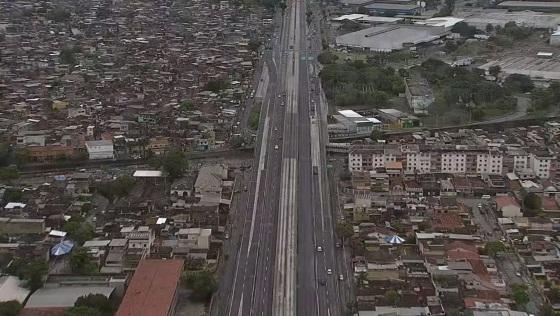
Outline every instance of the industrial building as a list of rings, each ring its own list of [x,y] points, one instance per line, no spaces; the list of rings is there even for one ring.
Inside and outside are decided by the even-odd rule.
[[[420,122],[419,118],[413,115],[400,111],[396,109],[379,109],[378,112],[380,118],[388,127],[393,128],[407,128],[416,127],[420,126]]]
[[[420,25],[404,24],[400,25],[387,25],[377,26],[339,36],[336,39],[336,46],[351,49],[357,49],[378,52],[390,52],[417,45],[430,42],[444,37],[451,32],[443,27],[436,27]]]
[[[502,9],[485,9],[483,10],[478,9],[468,12],[464,12],[461,16],[467,24],[473,26],[482,31],[486,30],[488,23],[494,27],[499,26],[503,27],[507,22],[514,22],[518,25],[528,27],[540,29],[546,29],[555,30],[560,23],[560,16],[541,12],[528,11],[512,12]]]
[[[375,118],[371,117],[367,118],[356,112],[352,110],[340,110],[334,117],[337,122],[336,124],[329,124],[329,132],[336,134],[358,134],[365,135],[370,134],[374,130],[378,130],[382,128],[382,122]]]
[[[513,10],[532,10],[544,12],[560,12],[560,2],[552,1],[505,1],[498,4],[498,7]]]
[[[419,76],[415,76],[411,78],[405,78],[405,93],[408,104],[415,114],[428,114],[428,109],[433,103],[435,99],[428,83],[427,80]]]
[[[510,57],[491,61],[481,66],[478,68],[488,71],[491,66],[499,66],[504,74],[521,74],[526,75],[534,79],[560,80],[560,62],[556,60],[533,57]]]
[[[415,3],[411,4],[387,3],[379,3],[377,2],[364,6],[370,14],[387,16],[404,15],[418,15],[421,11],[421,6]]]

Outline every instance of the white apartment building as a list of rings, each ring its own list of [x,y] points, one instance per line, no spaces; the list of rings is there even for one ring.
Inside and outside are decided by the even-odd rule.
[[[446,173],[466,173],[466,153],[462,152],[443,152],[441,155],[441,172]]]
[[[515,173],[522,174],[527,174],[532,172],[532,169],[529,157],[529,155],[525,154],[521,154],[517,155],[513,155],[513,169]]]
[[[491,152],[489,153],[481,153],[477,154],[476,169],[477,174],[483,174],[498,175],[502,174],[503,164],[503,157],[501,153]]]
[[[410,152],[406,154],[406,173],[431,173],[431,152]]]
[[[548,179],[550,176],[552,161],[553,157],[545,155],[539,155],[531,154],[529,158],[530,158],[530,165],[533,172],[536,177],[543,179]]]

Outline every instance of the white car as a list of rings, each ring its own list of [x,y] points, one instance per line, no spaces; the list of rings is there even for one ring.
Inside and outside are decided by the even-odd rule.
[[[344,280],[344,278],[342,274],[339,275],[339,280],[342,281]]]
[[[328,275],[332,275],[332,269],[327,269],[327,273]]]
[[[279,148],[278,144],[277,146],[276,144],[274,147],[275,150],[278,150]]]
[[[321,246],[317,246],[317,252],[323,252],[323,248]]]

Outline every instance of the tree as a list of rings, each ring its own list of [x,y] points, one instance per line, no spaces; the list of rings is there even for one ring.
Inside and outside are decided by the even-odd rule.
[[[20,278],[26,281],[26,286],[32,291],[33,291],[39,288],[43,285],[44,278],[48,271],[48,264],[45,260],[35,259],[26,264],[22,269]]]
[[[15,300],[10,300],[12,301],[5,301],[0,303],[0,315],[5,316],[17,316],[19,313],[22,307],[20,303],[19,302]]]
[[[187,100],[183,100],[180,104],[180,109],[184,111],[191,111],[193,108],[193,103],[191,101]]]
[[[506,245],[503,242],[499,241],[494,241],[490,242],[487,242],[484,247],[484,252],[489,255],[494,257],[497,253],[501,252],[505,252],[507,249]]]
[[[74,65],[77,63],[75,55],[75,50],[71,47],[64,47],[61,51],[59,56],[60,60],[61,63],[65,64]]]
[[[213,273],[207,270],[192,272],[187,272],[183,275],[183,279],[187,287],[193,290],[192,297],[193,299],[205,301],[209,300],[212,295],[217,289],[218,285],[215,277]]]
[[[512,296],[517,305],[520,306],[524,305],[530,301],[529,295],[527,293],[527,286],[523,284],[514,284],[512,287]]]
[[[499,74],[501,71],[501,67],[497,65],[496,65],[489,67],[489,74],[497,78]]]
[[[73,307],[67,310],[64,314],[64,316],[104,316],[101,311],[95,308],[87,306],[80,306],[78,307]]]
[[[336,233],[339,237],[343,239],[352,237],[354,233],[354,230],[352,225],[348,223],[340,221],[341,222],[337,222],[335,229]]]
[[[60,7],[56,7],[49,11],[47,15],[47,19],[57,22],[65,22],[69,20],[71,15],[69,11],[68,11],[64,8]]]
[[[14,167],[3,167],[5,168],[0,168],[0,180],[5,181],[15,180],[15,179],[19,178],[19,174],[18,170]]]
[[[23,194],[22,190],[13,188],[6,188],[3,197],[3,202],[7,203],[12,202],[21,202],[22,196],[23,198]]]
[[[73,273],[86,275],[89,274],[93,274],[97,272],[97,268],[95,264],[91,262],[87,249],[80,247],[73,250],[70,256],[69,264],[71,269]]]
[[[534,89],[534,85],[530,77],[526,75],[520,74],[510,74],[504,81],[503,86],[507,89],[513,92],[519,92],[524,93],[532,91]]]
[[[321,64],[325,65],[327,64],[331,64],[335,63],[338,59],[338,56],[328,50],[321,52],[318,56],[318,60]]]
[[[171,150],[164,154],[162,161],[162,167],[164,171],[168,174],[170,178],[174,179],[182,176],[186,169],[187,169],[188,165],[184,152],[177,150]]]
[[[282,15],[286,14],[285,13],[285,11],[287,7],[287,5],[285,1],[281,1],[278,5],[279,7],[282,11]]]
[[[494,26],[492,24],[488,23],[486,26],[486,32],[489,33],[493,32],[494,30]]]
[[[79,297],[75,302],[74,307],[89,307],[95,309],[99,311],[101,316],[111,316],[114,314],[117,304],[114,304],[110,299],[105,296],[101,294],[90,294],[88,295]]]
[[[536,211],[540,210],[542,207],[542,200],[540,196],[535,193],[530,192],[526,195],[523,200],[523,204],[526,209]]]
[[[467,38],[471,38],[476,34],[478,33],[478,30],[473,26],[468,25],[466,22],[459,22],[454,25],[453,26],[451,30],[454,33],[458,33],[463,37]]]
[[[256,39],[251,39],[248,43],[248,49],[253,52],[258,52],[259,49],[261,45],[262,44],[260,40]]]
[[[219,80],[212,80],[207,83],[205,87],[205,90],[211,91],[217,93],[227,88],[228,84],[225,80],[217,79]]]
[[[79,219],[71,219],[63,225],[62,229],[67,233],[69,237],[79,245],[83,244],[86,241],[92,239],[94,235],[94,231],[92,226],[81,218]]]
[[[397,306],[400,300],[400,296],[398,292],[395,290],[391,289],[391,290],[386,291],[384,296],[388,303],[389,304],[392,306]]]
[[[375,141],[383,139],[384,135],[384,132],[376,129],[377,130],[373,130],[370,136],[371,139]]]

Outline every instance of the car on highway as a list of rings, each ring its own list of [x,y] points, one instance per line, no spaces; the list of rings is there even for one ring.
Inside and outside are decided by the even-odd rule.
[[[229,233],[225,233],[224,236],[224,237],[226,240],[230,238],[230,237]]]
[[[332,269],[327,269],[327,275],[332,275]]]
[[[321,246],[317,246],[317,252],[323,252],[323,248]]]
[[[337,248],[340,248],[341,247],[341,243],[339,242],[338,242],[335,244]]]
[[[319,281],[318,281],[320,285],[325,286],[326,284],[326,280],[324,279],[319,279]]]
[[[341,273],[339,276],[339,280],[342,281],[344,280],[344,277]]]
[[[274,131],[278,131],[278,128],[276,127],[274,127]]]
[[[274,147],[275,150],[278,150],[279,148],[278,144],[277,146],[276,144]]]

